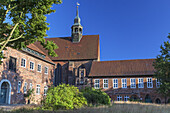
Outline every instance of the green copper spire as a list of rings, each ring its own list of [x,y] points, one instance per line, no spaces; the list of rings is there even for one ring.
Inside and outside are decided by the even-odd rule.
[[[79,14],[79,9],[78,9],[80,4],[78,2],[77,4],[76,17],[75,17],[73,26],[72,27],[72,41],[73,43],[77,43],[80,42],[80,41],[82,37],[82,31],[83,27],[81,26]]]
[[[77,7],[76,16],[74,20],[74,25],[81,25],[80,22],[79,12],[78,8],[80,4],[77,3]]]
[[[78,5],[77,7],[77,12],[76,16],[79,17],[78,9]]]

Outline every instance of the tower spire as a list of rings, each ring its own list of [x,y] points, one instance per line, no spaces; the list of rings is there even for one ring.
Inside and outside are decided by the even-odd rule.
[[[78,4],[77,7],[77,12],[76,16],[80,17],[79,16],[78,9]]]
[[[78,8],[80,4],[77,2],[77,12],[76,16],[79,16],[78,9]]]
[[[76,42],[76,43],[80,42],[80,41],[82,37],[82,28],[84,27],[81,26],[79,14],[79,10],[78,9],[80,4],[77,2],[77,6],[76,17],[75,17],[73,26],[71,27],[72,29],[72,42]]]

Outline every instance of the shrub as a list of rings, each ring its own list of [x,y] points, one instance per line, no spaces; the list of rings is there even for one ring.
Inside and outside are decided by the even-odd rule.
[[[75,109],[80,108],[84,105],[87,105],[87,101],[83,96],[83,95],[79,90],[78,88],[73,86],[64,84],[60,84],[59,86],[55,87],[54,86],[48,89],[46,98],[45,99],[43,103],[43,108],[46,109],[52,110],[63,109]]]
[[[83,94],[83,95],[87,100],[88,104],[97,105],[101,105],[99,104],[106,105],[110,105],[111,104],[111,100],[109,96],[103,91],[99,90],[101,89],[96,89],[88,87],[86,87],[86,88],[81,90],[81,91]]]
[[[34,93],[34,89],[29,89],[25,95],[24,93],[24,98],[28,101],[25,103],[29,104],[34,102],[35,101],[34,98],[35,94]]]

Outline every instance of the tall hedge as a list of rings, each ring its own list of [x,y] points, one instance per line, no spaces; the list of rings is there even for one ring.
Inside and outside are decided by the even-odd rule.
[[[71,85],[62,84],[56,87],[52,87],[48,89],[47,95],[45,100],[44,101],[43,108],[46,109],[52,110],[63,109],[75,109],[80,108],[84,105],[87,105],[87,101],[83,96],[83,95],[79,90],[78,88]]]
[[[81,90],[81,91],[83,94],[83,95],[87,100],[88,104],[98,105],[102,104],[103,105],[110,105],[111,104],[111,100],[109,96],[103,91],[99,90],[101,89],[96,89],[88,87],[86,87],[86,88]]]

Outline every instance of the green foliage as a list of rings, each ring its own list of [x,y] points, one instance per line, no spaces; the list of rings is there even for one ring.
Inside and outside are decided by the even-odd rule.
[[[56,87],[52,87],[48,89],[47,95],[45,100],[44,101],[43,105],[43,109],[53,110],[62,109],[75,109],[83,107],[85,105],[87,105],[87,101],[86,100],[83,96],[81,92],[78,91],[80,90],[76,87],[69,85],[64,84],[60,84],[60,85]]]
[[[54,53],[54,49],[58,48],[54,43],[49,41],[47,43],[43,37],[47,37],[46,31],[49,30],[48,24],[46,21],[46,17],[47,13],[48,15],[56,11],[51,9],[52,5],[55,4],[59,4],[63,1],[61,0],[1,0],[0,3],[0,51],[4,50],[7,47],[11,47],[15,49],[20,49],[25,47],[30,44],[35,42],[38,41],[40,42],[42,46],[48,50],[48,54],[52,56],[57,56],[55,52]]]
[[[154,63],[153,65],[156,70],[155,74],[155,78],[156,78],[161,82],[160,87],[159,89],[158,87],[158,92],[164,96],[166,100],[167,95],[168,96],[170,96],[170,42],[169,44],[170,34],[168,37],[168,41],[166,42],[164,42],[164,46],[161,45],[160,49],[161,47],[161,54],[157,56],[157,58]]]
[[[2,63],[2,59],[5,58],[2,52],[0,52],[0,65]]]
[[[141,100],[139,98],[135,99],[130,98],[129,100],[128,98],[129,101],[134,102],[141,102]]]
[[[34,95],[35,97],[34,90],[35,89],[29,89],[25,95],[24,93],[24,98],[27,99],[27,103],[26,101],[27,104],[34,103],[35,102]]]
[[[30,98],[30,96],[34,93],[34,89],[29,89],[25,95],[24,93],[24,97],[29,98]]]
[[[101,105],[99,104],[106,105],[110,105],[111,104],[111,100],[109,96],[103,91],[99,90],[101,89],[96,89],[88,87],[86,87],[86,88],[81,90],[81,91],[86,99],[87,99],[88,104],[97,105]]]

